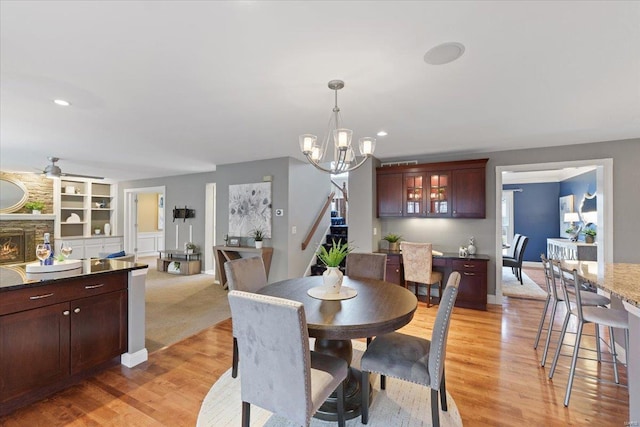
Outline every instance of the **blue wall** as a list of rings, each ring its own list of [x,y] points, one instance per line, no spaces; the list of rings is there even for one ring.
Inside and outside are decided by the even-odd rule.
[[[596,192],[596,170],[556,183],[512,184],[504,185],[503,189],[523,188],[523,192],[514,192],[514,232],[530,237],[524,256],[525,261],[539,262],[541,253],[546,253],[546,238],[555,238],[560,235],[559,212],[559,197],[574,194],[574,211],[578,211],[582,199],[585,193],[592,194]],[[585,236],[581,236],[582,241]]]
[[[547,183],[504,185],[504,189],[522,188],[523,192],[514,192],[514,232],[530,237],[525,251],[524,260],[529,261],[539,262],[541,253],[546,254],[546,238],[551,237],[557,237],[559,233],[559,206],[558,199],[560,191],[560,183]]]

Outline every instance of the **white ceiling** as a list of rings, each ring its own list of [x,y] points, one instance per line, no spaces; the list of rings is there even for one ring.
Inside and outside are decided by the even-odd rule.
[[[343,79],[347,84],[338,97],[345,125],[354,130],[354,139],[385,129],[390,135],[378,138],[376,156],[382,159],[410,158],[426,154],[477,153],[519,148],[552,146],[640,137],[640,2],[422,2],[378,1],[306,2],[239,1],[229,2],[145,1],[1,1],[0,6],[0,155],[1,170],[32,170],[45,168],[47,155],[59,156],[63,172],[102,175],[115,179],[136,179],[215,170],[215,165],[285,156],[299,157],[298,135],[306,132],[322,136],[333,105],[333,93],[326,87],[330,79]],[[422,61],[426,51],[442,42],[464,43],[467,52],[455,62],[437,67]],[[50,102],[57,97],[69,100],[72,107],[59,107]]]

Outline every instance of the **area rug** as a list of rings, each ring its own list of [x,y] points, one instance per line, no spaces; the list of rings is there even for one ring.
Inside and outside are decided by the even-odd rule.
[[[380,391],[378,375],[370,375],[373,388],[373,399],[370,409],[368,427],[393,427],[397,426],[412,427],[431,426],[430,389],[425,387],[388,377],[386,390]],[[197,421],[197,427],[238,427],[241,423],[240,378],[231,378],[231,368],[220,377],[207,394],[201,406]],[[251,427],[300,427],[257,406],[251,405]],[[462,421],[457,407],[451,395],[447,392],[448,412],[440,412],[440,422],[442,426],[462,426]],[[353,366],[359,367],[360,359],[365,348],[365,343],[353,341]],[[313,417],[310,427],[335,427],[338,423],[318,420]],[[362,426],[360,416],[346,422],[347,427]]]
[[[510,267],[503,267],[502,272],[502,295],[510,297],[528,299],[545,300],[547,295],[540,287],[523,272],[522,271],[523,284],[520,283],[512,272]]]
[[[227,291],[223,290],[221,286],[215,283],[213,275],[199,274],[187,276],[166,273],[157,271],[155,267],[155,258],[138,260],[149,265],[146,281],[146,295],[145,300],[146,316],[146,349],[150,353],[191,336],[230,317],[230,311],[227,298]]]

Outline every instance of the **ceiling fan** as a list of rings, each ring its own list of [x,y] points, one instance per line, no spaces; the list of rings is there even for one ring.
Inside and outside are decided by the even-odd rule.
[[[44,175],[48,178],[73,177],[89,178],[96,179],[105,179],[102,177],[87,175],[67,173],[63,173],[60,167],[55,164],[60,160],[58,157],[48,157],[48,160],[52,163],[45,167],[45,168],[42,172],[43,176]]]

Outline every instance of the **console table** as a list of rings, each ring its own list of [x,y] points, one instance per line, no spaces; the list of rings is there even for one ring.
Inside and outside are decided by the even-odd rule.
[[[547,238],[547,258],[551,259],[566,260],[591,261],[597,261],[597,247],[594,243],[574,242],[568,239],[556,238]]]
[[[454,306],[482,310],[486,310],[487,298],[487,265],[490,257],[486,255],[472,255],[465,257],[459,257],[457,253],[444,253],[440,256],[433,256],[433,270],[443,272],[443,287],[445,286],[448,279],[449,274],[454,271],[458,271],[461,275],[461,280],[459,286],[459,293]],[[379,250],[378,253],[383,253],[387,254],[387,264],[385,281],[404,286],[404,274],[402,256],[400,251]]]
[[[216,254],[216,276],[220,284],[222,284],[224,289],[228,289],[226,274],[224,268],[224,263],[228,261],[241,258],[243,253],[249,254],[249,257],[254,256],[261,256],[264,264],[267,277],[269,276],[270,267],[273,251],[273,247],[266,247],[260,248],[240,246],[230,246],[218,245],[220,246],[213,246]]]
[[[200,253],[188,253],[183,250],[159,250],[159,257],[157,261],[157,271],[167,272],[169,265],[173,262],[179,263],[179,272],[176,274],[186,275],[199,274],[201,269]]]

